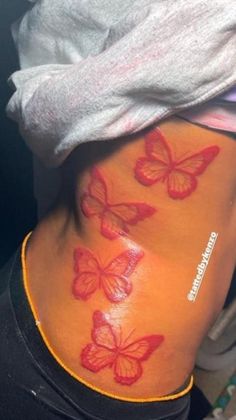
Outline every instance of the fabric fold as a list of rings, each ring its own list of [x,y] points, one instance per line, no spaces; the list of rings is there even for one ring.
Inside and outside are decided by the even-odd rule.
[[[10,82],[16,89],[7,107],[7,114],[18,123],[21,133],[31,150],[48,166],[59,166],[76,146],[82,143],[97,140],[109,140],[135,133],[167,117],[208,101],[217,96],[222,94],[236,84],[236,4],[234,0],[217,0],[213,3],[205,0],[161,0],[157,1],[145,0],[118,0],[114,2],[107,0],[68,0],[62,3],[57,0],[43,0],[32,3],[30,10],[13,27],[14,38],[18,49],[22,69],[10,76]]]

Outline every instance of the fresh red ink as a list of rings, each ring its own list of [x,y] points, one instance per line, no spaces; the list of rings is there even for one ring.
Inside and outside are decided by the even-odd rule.
[[[100,263],[96,256],[86,249],[78,247],[74,252],[74,270],[76,274],[72,287],[73,295],[78,299],[87,300],[94,292],[100,288],[103,290],[107,298],[112,302],[121,302],[131,293],[132,285],[130,277],[139,261],[143,257],[144,253],[140,250],[132,249],[127,250],[121,253],[108,264],[104,266]]]
[[[143,371],[141,362],[148,360],[152,353],[160,346],[164,339],[164,335],[150,335],[142,337],[130,343],[130,337],[134,330],[129,334],[125,340],[122,339],[122,330],[114,327],[102,312],[98,311],[95,311],[93,317],[93,327],[91,336],[93,342],[87,345],[81,352],[81,363],[83,367],[95,373],[106,367],[112,369],[114,374],[114,380],[118,383],[124,385],[131,385],[137,381],[142,375]]]
[[[111,240],[117,238],[118,236],[127,234],[129,231],[128,225],[135,225],[146,218],[151,216],[155,213],[156,209],[144,203],[121,203],[113,204],[109,203],[108,196],[107,186],[105,181],[98,169],[94,167],[91,173],[91,180],[88,186],[88,191],[83,194],[81,198],[81,207],[84,215],[89,218],[95,216],[96,216],[101,220],[100,231],[102,235]]]
[[[146,186],[150,186],[160,181],[167,183],[167,190],[170,197],[176,199],[183,199],[190,195],[197,187],[197,181],[196,176],[201,175],[212,161],[216,157],[220,150],[218,146],[210,146],[192,155],[179,160],[174,159],[172,151],[165,138],[159,129],[155,129],[145,136],[145,145],[146,157],[142,157],[137,160],[135,170],[135,177],[140,183]]]

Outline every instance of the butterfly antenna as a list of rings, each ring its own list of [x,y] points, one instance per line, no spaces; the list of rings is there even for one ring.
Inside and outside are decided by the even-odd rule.
[[[128,345],[128,342],[133,333],[134,333],[135,329],[133,329],[128,335],[124,341],[123,344],[123,346]]]
[[[187,151],[182,154],[181,155],[180,159],[179,157],[178,160],[179,161],[189,157],[191,154],[191,152]]]
[[[123,339],[122,338],[122,332],[121,325],[118,326],[119,330],[119,341],[118,346],[121,347]]]

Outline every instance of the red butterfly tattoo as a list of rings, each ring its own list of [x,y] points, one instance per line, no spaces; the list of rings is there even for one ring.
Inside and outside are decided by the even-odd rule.
[[[94,167],[91,173],[91,180],[88,186],[88,191],[83,194],[81,198],[81,207],[84,215],[89,218],[95,216],[96,216],[101,220],[100,231],[102,235],[111,240],[116,238],[120,235],[124,235],[129,232],[128,225],[135,225],[140,221],[153,215],[156,210],[152,207],[144,203],[121,203],[113,204],[109,203],[107,188],[105,181],[97,168]]]
[[[201,175],[212,161],[216,157],[220,150],[218,146],[210,146],[188,157],[178,160],[174,159],[170,147],[159,129],[155,129],[145,136],[145,145],[146,157],[142,157],[137,160],[135,170],[135,177],[143,185],[149,186],[160,181],[163,181],[167,183],[167,190],[170,197],[176,199],[183,199],[190,195],[197,187],[197,181],[196,176]]]
[[[81,362],[82,366],[93,372],[98,372],[102,369],[108,367],[113,369],[115,381],[123,385],[131,385],[141,377],[143,371],[141,362],[146,361],[151,355],[160,345],[165,338],[161,335],[153,335],[145,336],[130,343],[130,337],[132,333],[124,340],[122,340],[121,330],[116,330],[106,318],[104,314],[99,311],[95,311],[93,317],[93,323],[94,323],[91,336],[93,343],[88,344],[81,352]]]
[[[132,284],[129,277],[130,277],[139,261],[143,257],[144,253],[140,250],[131,249],[125,251],[112,260],[108,265],[104,266],[100,264],[97,258],[88,250],[81,248],[77,248],[74,253],[74,270],[76,274],[73,284],[73,293],[76,298],[84,300],[87,300],[97,289],[102,288],[107,298],[112,302],[122,302],[131,292],[132,288]]]

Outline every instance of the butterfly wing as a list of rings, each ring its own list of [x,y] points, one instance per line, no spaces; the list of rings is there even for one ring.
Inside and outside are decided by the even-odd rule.
[[[156,128],[145,135],[145,148],[146,154],[149,159],[153,159],[162,162],[168,166],[172,163],[172,157],[171,150],[165,138],[160,129]]]
[[[114,364],[114,368],[115,380],[119,383],[126,385],[130,385],[137,381],[141,377],[142,373],[142,368],[141,361],[147,360],[154,350],[155,351],[159,346],[162,342],[164,338],[162,335],[150,335],[152,336],[147,336],[135,341],[121,350],[118,355],[116,359]]]
[[[132,289],[132,284],[129,278],[136,266],[138,262],[142,257],[144,255],[142,251],[133,249],[131,249],[122,253],[117,257],[111,261],[109,265],[105,268],[101,277],[102,286],[105,293],[108,299],[113,302],[119,302],[125,299],[130,293]]]
[[[86,272],[97,272],[99,268],[99,264],[96,257],[90,251],[86,249],[81,247],[77,247],[74,252],[74,270],[75,272],[80,274]]]
[[[119,203],[121,204],[110,205],[107,209],[103,214],[101,218],[101,234],[109,239],[114,239],[120,236],[126,235],[129,231],[127,224],[134,225],[146,218],[151,216],[155,213],[156,209],[144,203]]]
[[[81,299],[86,300],[96,291],[99,286],[99,265],[97,260],[95,256],[89,251],[85,249],[78,247],[74,252],[74,270],[77,275],[74,279],[72,289],[73,294],[77,299]]]
[[[110,366],[114,363],[115,357],[115,353],[106,348],[98,346],[92,343],[90,343],[82,350],[81,355],[81,362],[82,366],[95,373],[99,371],[103,368]]]
[[[127,278],[119,277],[115,275],[104,274],[102,277],[102,283],[103,289],[107,298],[112,302],[117,303],[122,301],[131,293],[132,289],[132,285],[131,281]]]
[[[139,249],[128,249],[120,254],[109,263],[105,269],[106,274],[114,274],[120,277],[121,276],[126,277],[130,276],[133,272],[137,264],[144,255],[144,252]]]
[[[100,230],[102,235],[111,240],[115,239],[120,236],[125,235],[128,231],[128,230],[122,219],[118,216],[112,211],[108,209],[103,213],[103,214],[101,218],[101,228]]]
[[[165,179],[168,173],[168,166],[164,163],[163,162],[152,159],[144,158],[139,158],[136,163],[135,170],[134,168],[135,174],[135,178],[142,184],[146,186],[150,186],[156,183],[156,182],[161,181]]]
[[[91,172],[91,178],[90,182],[88,186],[88,192],[84,193],[81,198],[81,207],[84,215],[88,217],[96,215],[101,215],[107,202],[107,188],[105,182],[98,169],[94,167]]]
[[[168,193],[171,198],[183,199],[190,195],[197,187],[197,181],[196,176],[202,174],[206,169],[219,152],[219,146],[211,146],[187,158],[183,159],[176,163],[175,167],[168,176],[167,185]]]
[[[112,205],[111,207],[112,211],[116,216],[122,220],[126,227],[127,232],[127,228],[126,224],[133,225],[137,224],[138,222],[143,220],[146,218],[150,217],[156,212],[155,208],[144,203],[119,203],[121,204]]]
[[[183,171],[178,170],[174,170],[169,174],[167,182],[167,190],[170,197],[174,199],[183,199],[190,195],[196,188],[197,186],[197,181],[196,177]]]
[[[137,160],[135,168],[135,176],[138,181],[144,185],[149,186],[157,182],[165,179],[168,173],[172,163],[172,157],[170,148],[163,135],[159,129],[155,129],[148,133],[145,137],[145,145],[146,157],[142,157]]]
[[[94,322],[92,333],[92,338],[95,344],[99,346],[105,347],[107,349],[115,351],[117,348],[117,339],[116,334],[114,329],[108,321],[105,316],[101,311],[95,311],[93,315],[93,324]]]
[[[107,187],[105,182],[99,170],[95,167],[94,166],[91,172],[91,180],[88,186],[88,190],[90,195],[102,203],[107,203]]]
[[[93,372],[97,372],[103,368],[107,366],[111,367],[115,361],[116,357],[117,346],[115,332],[103,313],[100,311],[95,311],[93,315],[93,322],[92,337],[93,343],[88,344],[81,352],[81,365]]]
[[[184,171],[189,174],[195,176],[202,174],[206,169],[208,166],[218,154],[220,150],[218,146],[210,146],[193,155],[181,160],[175,165],[175,169],[180,169],[178,170]]]
[[[80,299],[85,300],[89,299],[92,294],[98,289],[99,285],[98,278],[97,274],[91,273],[84,273],[74,278],[72,289],[73,294],[76,299]]]
[[[81,209],[83,213],[86,217],[96,216],[100,216],[102,213],[104,209],[104,205],[95,198],[93,198],[90,194],[86,193],[84,193],[81,197]]]
[[[151,335],[149,336],[145,336],[124,347],[123,347],[121,351],[124,356],[131,357],[137,360],[142,361],[147,360],[153,352],[154,351],[160,346],[164,339],[164,335]]]
[[[135,382],[141,377],[142,373],[142,367],[140,362],[139,361],[127,356],[124,356],[119,354],[116,358],[113,367],[114,365],[114,378],[117,383],[124,385],[131,385]]]

